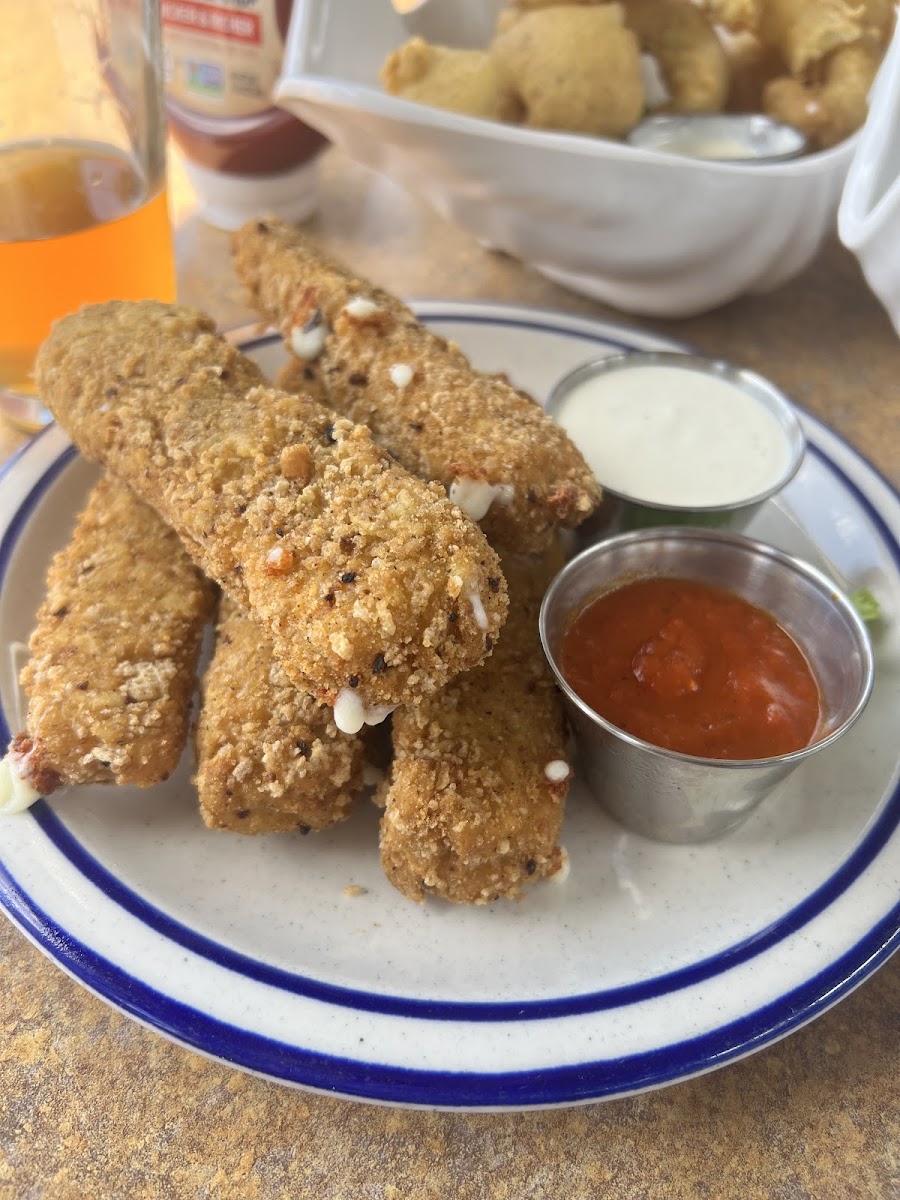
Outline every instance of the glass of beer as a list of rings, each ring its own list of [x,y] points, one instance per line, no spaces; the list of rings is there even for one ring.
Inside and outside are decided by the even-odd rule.
[[[21,427],[33,431],[50,419],[37,396],[32,372],[36,350],[57,318],[88,303],[117,299],[175,299],[175,276],[172,239],[165,186],[165,145],[159,0],[0,0],[0,267],[0,412]]]

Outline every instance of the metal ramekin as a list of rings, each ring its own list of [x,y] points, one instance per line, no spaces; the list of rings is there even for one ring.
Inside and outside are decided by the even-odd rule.
[[[576,736],[582,768],[595,795],[615,818],[632,830],[658,840],[683,843],[707,840],[737,825],[794,770],[807,759],[832,747],[860,717],[871,692],[875,666],[867,631],[851,603],[826,576],[808,564],[768,545],[729,532],[684,528],[631,531],[590,547],[564,566],[547,591],[540,612],[540,631],[543,647],[559,683]],[[793,638],[809,660],[819,683],[823,713],[817,737],[811,745],[788,754],[753,760],[706,759],[663,749],[623,731],[592,710],[569,685],[559,669],[559,653],[566,626],[592,597],[638,578],[661,576],[691,579],[729,590],[770,613]]]
[[[796,410],[784,394],[772,383],[758,374],[723,361],[687,353],[659,351],[637,351],[621,353],[588,361],[565,376],[555,385],[548,399],[546,408],[549,415],[557,420],[565,398],[572,389],[592,377],[642,367],[657,365],[695,371],[727,381],[753,397],[774,417],[785,435],[788,447],[788,462],[782,473],[766,490],[728,505],[692,506],[663,505],[647,501],[644,497],[610,489],[600,477],[604,498],[598,510],[579,530],[579,539],[583,545],[601,536],[626,530],[673,525],[685,525],[742,530],[766,501],[780,492],[799,470],[805,454],[806,441]],[[590,459],[588,448],[582,444],[579,448]],[[598,428],[597,436],[603,438],[602,428]]]

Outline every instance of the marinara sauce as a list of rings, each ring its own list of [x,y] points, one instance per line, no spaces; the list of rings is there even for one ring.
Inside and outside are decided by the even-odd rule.
[[[564,635],[560,657],[563,676],[584,702],[614,725],[650,743],[685,754],[718,759],[754,759],[779,755],[803,748],[813,740],[821,714],[818,684],[801,650],[771,615],[723,589],[682,578],[640,579],[594,598],[571,622]]]

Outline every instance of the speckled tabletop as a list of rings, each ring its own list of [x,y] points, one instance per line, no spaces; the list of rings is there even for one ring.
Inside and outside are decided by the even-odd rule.
[[[795,1035],[741,1062],[678,1086],[614,1102],[543,1113],[465,1115],[378,1108],[291,1090],[258,1080],[173,1045],[115,1012],[62,974],[5,921],[0,920],[0,1199],[9,1200],[314,1197],[318,1200],[475,1200],[481,1198],[580,1200],[587,1197],[842,1200],[900,1197],[900,955],[841,1003]],[[746,298],[709,315],[679,322],[645,321],[640,324],[760,370],[854,444],[896,484],[900,484],[900,343],[849,255],[832,243],[802,277],[772,296]],[[430,215],[393,186],[370,176],[331,150],[323,161],[322,204],[313,228],[361,271],[407,296],[509,300],[638,323],[557,288],[506,256],[488,253],[459,231]],[[210,310],[225,327],[252,319],[228,264],[227,238],[191,215],[191,200],[176,162],[173,181],[182,298]],[[0,460],[23,439],[0,425]]]

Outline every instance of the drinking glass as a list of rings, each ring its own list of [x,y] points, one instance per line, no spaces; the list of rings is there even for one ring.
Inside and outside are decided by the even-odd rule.
[[[50,418],[36,394],[32,372],[35,354],[54,320],[86,303],[117,299],[175,299],[175,277],[172,238],[165,186],[165,145],[159,0],[0,0],[0,271],[0,411],[22,428],[36,430]]]

